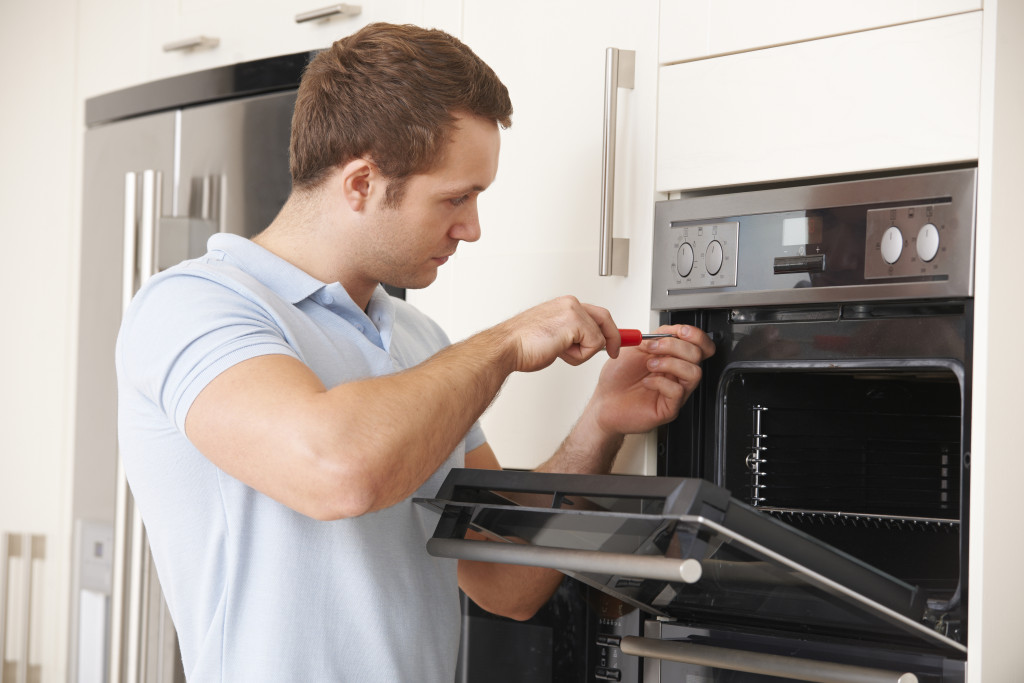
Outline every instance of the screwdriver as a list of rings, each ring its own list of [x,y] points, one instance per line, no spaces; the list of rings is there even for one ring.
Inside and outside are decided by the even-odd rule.
[[[621,346],[637,346],[644,340],[672,337],[677,336],[670,333],[656,333],[652,334],[644,333],[637,329],[619,329],[621,341]]]

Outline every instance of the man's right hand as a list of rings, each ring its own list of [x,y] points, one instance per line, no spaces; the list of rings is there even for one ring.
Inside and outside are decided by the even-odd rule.
[[[608,311],[600,307],[581,303],[573,296],[563,296],[527,310],[481,334],[494,337],[495,342],[512,355],[515,371],[531,372],[546,368],[558,357],[571,365],[582,364],[604,348],[613,359],[618,355],[621,340],[618,330]]]

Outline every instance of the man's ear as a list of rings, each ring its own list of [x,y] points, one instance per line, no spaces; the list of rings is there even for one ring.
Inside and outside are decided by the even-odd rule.
[[[382,177],[374,164],[366,158],[356,158],[341,166],[338,172],[343,199],[353,211],[359,212],[365,208],[367,202],[374,192],[382,191]]]

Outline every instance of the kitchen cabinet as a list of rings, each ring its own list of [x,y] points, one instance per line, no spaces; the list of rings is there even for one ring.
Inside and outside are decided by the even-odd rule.
[[[660,62],[671,63],[703,58],[850,33],[981,9],[981,0],[865,0],[855,3],[824,3],[816,0],[695,0],[661,0],[660,41]]]
[[[457,31],[462,0],[357,0],[346,4],[359,10],[302,22],[295,21],[297,15],[339,4],[316,0],[86,0],[80,0],[81,45],[79,51],[84,66],[80,76],[84,98],[144,82],[195,71],[277,55],[320,49],[374,21],[409,22]],[[189,43],[192,39],[198,42],[196,46],[165,50],[166,45]]]
[[[515,112],[512,127],[504,131],[497,180],[479,199],[482,236],[477,243],[461,245],[457,254],[440,270],[438,281],[424,290],[407,292],[408,299],[439,321],[455,341],[541,302],[565,294],[609,308],[620,327],[650,327],[650,270],[653,182],[654,120],[657,62],[657,5],[653,1],[626,6],[605,0],[586,4],[532,0],[518,4],[496,19],[493,4],[484,0],[466,0],[461,38],[489,64],[508,87]],[[593,388],[604,355],[576,369],[559,361],[539,373],[512,375],[483,420],[484,429],[503,466],[531,468],[554,452],[582,409]],[[619,90],[614,236],[630,239],[628,276],[598,277],[598,230],[600,213],[605,50],[609,47],[636,51],[635,88]],[[647,463],[645,436],[629,439],[618,466],[631,471],[653,473],[653,454]]]
[[[657,189],[664,192],[970,161],[977,158],[981,69],[982,13],[976,12],[661,67],[658,135]]]

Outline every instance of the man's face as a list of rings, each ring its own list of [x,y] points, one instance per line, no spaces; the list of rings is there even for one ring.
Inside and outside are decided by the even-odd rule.
[[[494,122],[472,116],[459,116],[456,129],[440,164],[430,172],[411,176],[398,206],[384,207],[380,195],[375,202],[367,241],[368,255],[375,270],[374,279],[399,287],[422,288],[433,282],[437,275],[437,270],[454,253],[460,241],[476,241],[480,235],[477,201],[478,195],[494,181],[497,170],[500,141],[498,127]]]

